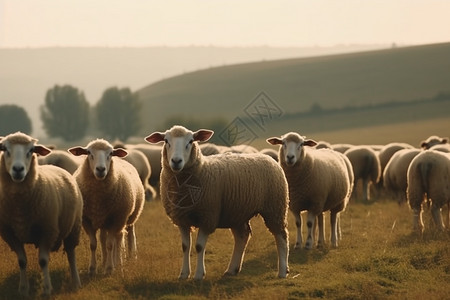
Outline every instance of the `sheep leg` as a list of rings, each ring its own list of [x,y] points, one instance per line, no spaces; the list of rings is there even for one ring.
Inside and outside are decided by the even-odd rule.
[[[26,271],[27,265],[27,257],[24,248],[23,243],[22,245],[18,245],[16,249],[15,250],[16,253],[18,258],[18,262],[20,270],[19,292],[20,294],[24,296],[28,296],[29,290],[29,283]]]
[[[339,212],[331,211],[330,215],[331,227],[331,241],[332,247],[336,248],[338,245],[338,228],[339,216]]]
[[[340,221],[340,214],[339,212],[336,216],[337,220],[337,239],[339,242],[342,238],[342,235]]]
[[[318,240],[318,247],[323,247],[325,243],[325,239],[324,224],[324,214],[322,213],[320,213],[317,218],[318,227],[319,231]],[[313,228],[316,229],[317,225]]]
[[[75,248],[68,248],[70,249],[65,249],[67,256],[71,274],[73,288],[76,290],[80,288],[81,288],[81,282],[79,276],[78,270],[76,265],[76,261]]]
[[[121,231],[115,235],[115,240],[113,249],[112,253],[113,261],[113,268],[119,267],[122,273],[123,273],[122,265],[122,251],[124,248],[124,233],[125,232]]]
[[[362,182],[362,188],[364,201],[368,202],[370,199],[370,198],[369,181],[367,179],[363,179]]]
[[[40,246],[39,249],[39,264],[43,273],[43,283],[44,295],[50,295],[52,291],[52,286],[49,271],[48,265],[49,263],[49,248],[44,246]]]
[[[225,275],[236,275],[240,272],[246,247],[250,238],[251,232],[251,228],[249,223],[247,222],[240,227],[232,228],[231,229],[235,242],[232,257],[229,264],[227,271],[226,270]]]
[[[203,279],[206,274],[204,257],[205,257],[205,249],[206,244],[209,234],[200,228],[198,232],[195,248],[196,248],[197,256],[197,262],[196,271],[194,277],[195,280],[199,280]]]
[[[91,258],[89,266],[89,273],[90,275],[94,275],[97,271],[96,254],[97,245],[96,230],[95,230],[90,226],[85,224],[84,228],[89,238],[90,242]]]
[[[435,225],[441,230],[444,230],[444,225],[442,219],[441,210],[439,206],[435,204],[437,202],[433,201],[431,207],[431,214],[432,214]]]
[[[278,277],[281,278],[286,278],[288,273],[289,273],[288,258],[289,253],[288,240],[288,232],[287,228],[285,228],[279,233],[274,235],[276,243],[278,255]]]
[[[297,231],[296,243],[295,244],[294,249],[300,249],[302,244],[302,221],[301,212],[296,212],[298,213],[293,213],[293,214],[295,218],[295,223]]]
[[[314,238],[313,229],[315,225],[315,222],[317,215],[310,211],[308,211],[307,217],[307,221],[308,233],[307,240],[305,246],[306,249],[312,249],[312,248],[314,244]]]
[[[106,240],[108,234],[106,230],[102,229],[100,231],[100,242],[102,254],[102,269],[104,270],[106,266],[107,258]]]
[[[132,258],[137,259],[137,250],[136,241],[135,230],[134,225],[129,225],[127,228],[127,236],[128,250],[128,254],[129,258]]]
[[[191,241],[191,232],[189,227],[179,227],[182,243],[183,259],[181,273],[180,271],[179,279],[186,279],[189,277],[191,269],[190,267],[190,263]]]
[[[420,233],[422,232],[424,227],[422,217],[422,211],[421,207],[417,208],[413,208],[413,226],[414,230],[419,231]]]

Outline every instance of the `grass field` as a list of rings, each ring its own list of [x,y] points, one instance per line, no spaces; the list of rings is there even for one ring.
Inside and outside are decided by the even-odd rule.
[[[170,223],[159,200],[147,204],[137,225],[139,261],[125,261],[123,275],[118,271],[108,278],[102,275],[91,277],[87,275],[89,248],[87,237],[83,232],[81,245],[77,248],[78,262],[83,288],[76,292],[69,291],[69,273],[65,255],[61,252],[53,253],[50,263],[51,274],[55,291],[51,299],[261,299],[287,299],[310,298],[345,299],[448,299],[448,288],[450,281],[450,232],[436,232],[430,225],[429,211],[425,215],[426,229],[422,237],[412,232],[412,215],[407,205],[399,206],[393,201],[380,198],[368,205],[353,200],[341,216],[343,238],[337,250],[329,247],[329,240],[323,249],[303,250],[291,250],[289,259],[290,273],[287,279],[276,279],[277,256],[274,240],[264,226],[261,217],[252,219],[253,234],[247,249],[241,273],[235,277],[222,277],[231,255],[232,247],[231,233],[227,230],[217,230],[208,240],[206,254],[206,278],[201,283],[191,280],[181,281],[177,279],[181,264],[181,248],[178,230]],[[0,248],[2,255],[0,262],[0,299],[16,299],[19,279],[15,255],[1,241]],[[37,261],[37,251],[32,247],[27,247],[32,298],[41,298],[41,277]],[[289,214],[290,245],[294,244],[295,230],[293,217]],[[329,219],[326,215],[326,232],[329,236]],[[195,254],[191,265],[195,268]]]

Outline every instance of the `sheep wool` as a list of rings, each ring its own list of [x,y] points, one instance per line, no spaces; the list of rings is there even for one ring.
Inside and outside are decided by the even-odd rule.
[[[249,220],[259,213],[264,219],[266,225],[275,238],[278,252],[278,276],[284,278],[288,272],[288,239],[287,222],[288,192],[287,183],[281,168],[273,159],[266,155],[258,153],[252,154],[244,154],[226,153],[204,157],[197,142],[207,141],[214,133],[209,130],[200,130],[193,132],[181,126],[175,126],[165,132],[156,132],[145,138],[150,143],[165,142],[162,152],[161,199],[167,214],[180,231],[182,240],[183,262],[180,278],[189,278],[190,272],[191,228],[199,228],[196,245],[197,257],[197,268],[193,279],[202,279],[205,275],[204,256],[207,237],[218,228],[230,228],[234,236],[235,244],[232,257],[225,274],[236,275],[240,271],[245,250],[251,231]]]
[[[450,206],[450,186],[449,182],[450,174],[450,154],[438,151],[430,150],[426,150],[418,154],[411,162],[408,168],[407,175],[408,186],[407,187],[407,196],[409,205],[413,212],[413,229],[422,232],[424,228],[422,217],[422,203],[425,201],[431,201],[431,212],[435,225],[443,231],[444,227],[441,214],[441,210],[444,205]],[[450,212],[447,210],[447,227],[450,227]]]
[[[295,248],[300,248],[302,244],[302,234],[301,229],[302,223],[301,212],[307,209],[308,213],[307,219],[308,235],[305,247],[310,250],[314,244],[313,229],[317,217],[319,224],[319,245],[323,244],[324,240],[323,219],[323,212],[331,210],[331,244],[336,247],[340,236],[339,213],[345,209],[352,191],[353,183],[353,174],[350,163],[344,155],[331,149],[317,149],[313,148],[316,144],[315,140],[308,139],[294,132],[290,132],[280,137],[267,138],[267,142],[273,145],[281,145],[279,149],[279,162],[285,173],[289,187],[290,209],[296,219],[297,237]]]
[[[100,234],[105,272],[110,275],[114,268],[122,266],[121,249],[123,245],[123,235],[127,234],[129,257],[136,257],[136,249],[135,224],[141,214],[144,203],[144,189],[136,169],[128,162],[120,158],[128,153],[122,148],[114,149],[110,143],[102,139],[96,139],[88,144],[86,148],[79,146],[68,149],[75,156],[86,155],[86,158],[74,174],[84,199],[83,222],[83,227],[90,239],[91,251],[91,259],[89,269],[90,274],[96,273],[96,250],[97,244],[96,233],[99,228],[102,234]]]
[[[0,184],[2,192],[0,196],[0,235],[17,255],[20,269],[19,293],[26,296],[29,292],[29,284],[26,273],[27,261],[24,244],[34,244],[39,250],[39,264],[43,273],[43,282],[44,294],[49,295],[52,291],[52,286],[48,268],[50,251],[57,251],[63,243],[71,271],[73,289],[81,286],[76,264],[75,249],[78,244],[81,229],[83,202],[81,193],[74,178],[68,172],[61,168],[49,165],[38,166],[36,153],[42,156],[49,154],[51,150],[43,146],[36,144],[37,140],[25,134],[18,132],[0,139],[0,150],[6,153],[1,156],[0,165]]]

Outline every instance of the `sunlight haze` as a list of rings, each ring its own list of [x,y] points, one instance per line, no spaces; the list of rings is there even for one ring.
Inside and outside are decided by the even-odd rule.
[[[400,0],[360,1],[352,0],[274,1],[248,0],[244,1],[228,0],[154,1],[132,0],[128,1],[108,0],[0,0],[0,47],[5,48],[38,47],[95,46],[120,47],[170,46],[260,46],[264,45],[278,47],[297,46],[326,46],[352,44],[387,44],[394,43],[406,45],[444,42],[450,39],[450,19],[448,15],[450,8],[450,1],[434,0]]]

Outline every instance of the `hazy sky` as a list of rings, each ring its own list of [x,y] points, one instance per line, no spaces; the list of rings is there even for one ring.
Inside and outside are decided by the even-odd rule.
[[[158,1],[144,0],[0,0],[0,47],[94,46],[181,46],[194,45],[205,46],[209,45],[222,46],[330,46],[338,44],[424,44],[450,41],[450,1],[446,0],[303,0],[299,1],[231,0],[162,0]]]

